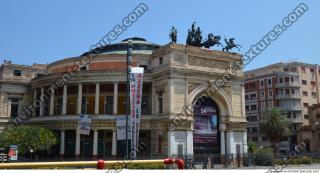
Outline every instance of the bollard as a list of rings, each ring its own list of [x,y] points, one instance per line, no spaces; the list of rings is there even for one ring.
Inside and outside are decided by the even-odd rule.
[[[104,160],[98,160],[97,167],[97,169],[104,169],[105,164]]]

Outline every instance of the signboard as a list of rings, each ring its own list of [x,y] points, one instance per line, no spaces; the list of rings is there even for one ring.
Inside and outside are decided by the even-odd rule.
[[[197,143],[213,143],[215,146],[217,143],[217,135],[218,127],[217,116],[217,111],[215,106],[211,105],[209,101],[207,102],[202,103],[202,105],[195,109],[195,113],[194,132],[194,142]]]
[[[117,125],[117,140],[126,140],[126,116],[117,116],[116,127]],[[130,121],[130,117],[128,117],[128,139],[131,139],[131,131],[130,126],[131,122]]]
[[[77,131],[80,134],[89,135],[90,133],[91,125],[91,121],[92,121],[90,116],[86,115],[80,115],[80,119],[78,120]]]
[[[18,146],[16,145],[10,145],[9,151],[8,155],[10,160],[12,161],[16,161],[18,158]]]
[[[131,73],[130,92],[130,103],[131,128],[131,140],[132,138],[131,145],[131,149],[133,150],[138,150],[139,133],[141,114],[142,92],[143,80],[143,76],[144,68],[140,67],[132,67]]]

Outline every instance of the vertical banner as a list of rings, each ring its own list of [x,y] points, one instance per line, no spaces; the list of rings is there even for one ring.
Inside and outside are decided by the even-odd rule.
[[[132,138],[131,145],[131,150],[133,150],[137,151],[138,147],[139,137],[139,133],[141,114],[142,92],[143,80],[143,76],[144,68],[140,67],[132,67],[131,74],[130,93],[130,99],[131,105],[130,103],[131,109],[130,107],[131,125],[131,140]],[[137,156],[131,156],[133,160]]]
[[[78,119],[77,132],[80,134],[88,135],[90,134],[91,124],[91,117],[87,115],[82,115],[81,113],[80,117],[79,121]]]

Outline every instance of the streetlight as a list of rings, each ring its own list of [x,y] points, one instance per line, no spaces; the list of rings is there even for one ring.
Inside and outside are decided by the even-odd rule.
[[[130,155],[128,154],[130,153],[129,151],[128,134],[128,117],[130,113],[130,91],[131,73],[131,65],[132,53],[132,49],[133,45],[132,44],[132,40],[130,39],[128,40],[127,49],[127,79],[126,83],[127,91],[126,99],[127,101],[126,118],[126,145],[125,154],[127,155],[127,159],[129,159]]]
[[[82,149],[82,155],[84,160],[85,152],[84,154],[85,149],[84,148],[86,144],[87,146],[88,142],[83,142]]]
[[[34,151],[31,147],[29,151],[30,151],[30,157],[32,158],[30,158],[32,162],[33,160],[32,155]]]

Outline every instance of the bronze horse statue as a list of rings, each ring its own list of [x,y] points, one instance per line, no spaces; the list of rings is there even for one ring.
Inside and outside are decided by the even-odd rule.
[[[239,47],[242,48],[242,46],[238,44],[235,44],[234,42],[234,38],[230,38],[229,41],[225,38],[225,42],[227,45],[221,50],[228,52],[230,52],[228,51],[234,48],[235,48],[239,49],[237,50],[240,51]]]
[[[209,33],[208,36],[207,40],[202,43],[201,42],[201,46],[202,46],[206,48],[210,48],[212,46],[216,45],[220,46],[224,47],[223,46],[220,42],[221,37],[219,35],[215,36],[211,33]]]

